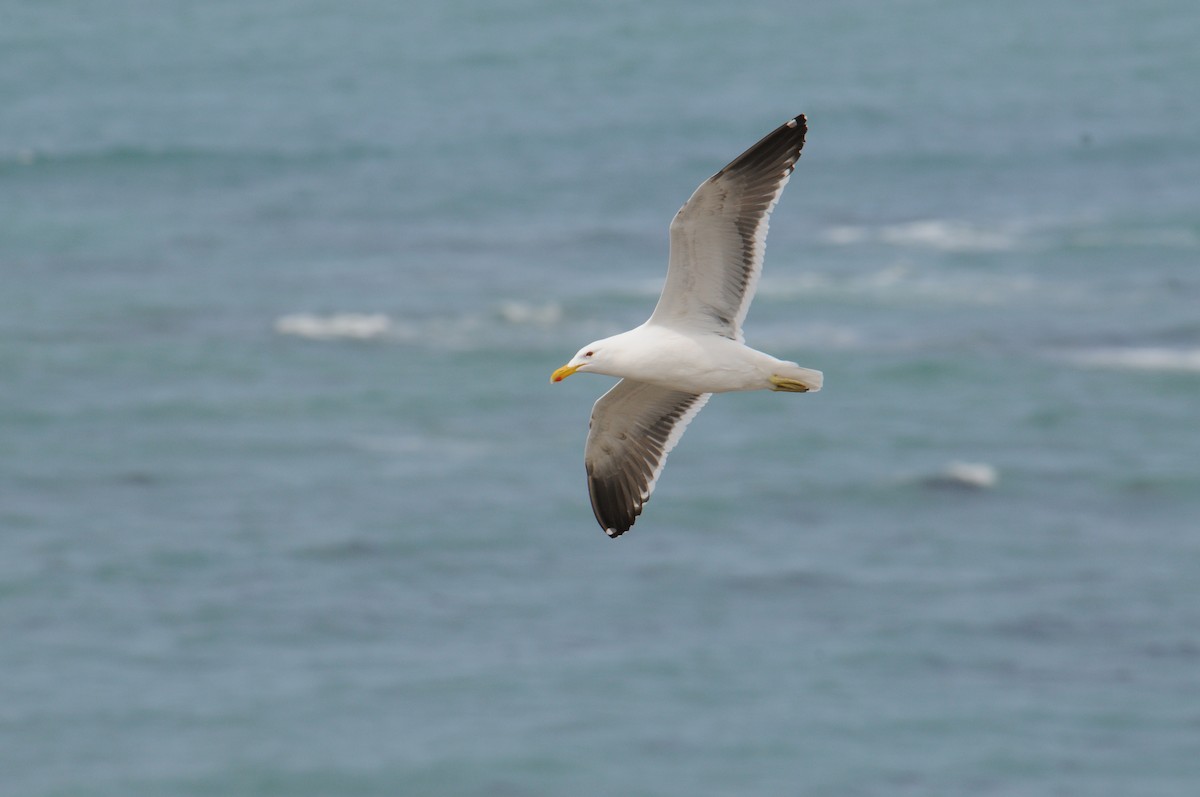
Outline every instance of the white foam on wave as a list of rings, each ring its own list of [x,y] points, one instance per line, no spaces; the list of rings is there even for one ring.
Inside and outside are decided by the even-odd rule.
[[[991,305],[1003,303],[1013,298],[1038,293],[1039,285],[1031,276],[1018,274],[947,273],[914,268],[906,264],[895,264],[875,271],[849,276],[811,272],[792,277],[764,277],[760,294],[778,299],[807,298],[819,296],[844,297],[867,297],[889,303],[901,301],[934,301],[958,304]]]
[[[1099,348],[1065,353],[1065,358],[1077,365],[1096,368],[1109,368],[1139,370],[1200,372],[1200,348],[1188,349],[1176,349],[1160,347],[1114,347],[1112,348]]]
[[[397,320],[384,313],[333,313],[329,314],[295,313],[279,316],[272,324],[277,334],[319,341],[378,341],[387,343],[420,344],[443,350],[466,350],[493,345],[498,337],[509,342],[515,338],[545,337],[547,331],[560,323],[565,315],[562,306],[555,302],[537,303],[510,300],[500,302],[485,310],[454,315],[429,317],[406,322]]]
[[[519,301],[504,301],[499,304],[498,311],[500,318],[507,323],[520,326],[537,326],[546,327],[555,325],[562,320],[563,312],[561,305],[554,302],[550,302],[543,304],[535,304]]]
[[[394,334],[396,330],[392,321],[386,314],[368,314],[348,313],[325,315],[298,313],[278,317],[274,323],[274,329],[278,334],[289,335],[316,340],[372,340],[387,337]]]
[[[913,248],[925,248],[948,252],[982,252],[1005,251],[1015,248],[1019,240],[1013,232],[988,228],[962,221],[932,219],[877,226],[849,225],[836,226],[826,230],[823,236],[828,243],[847,246],[868,243],[880,243]]]
[[[948,463],[940,470],[921,479],[922,484],[929,487],[941,487],[971,489],[989,489],[995,487],[999,480],[998,470],[989,463],[953,461]]]

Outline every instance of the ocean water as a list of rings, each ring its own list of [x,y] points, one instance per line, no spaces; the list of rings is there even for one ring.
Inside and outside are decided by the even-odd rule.
[[[1200,782],[1200,108],[1194,101],[1200,7],[1189,0],[976,3],[898,2],[373,2],[218,0],[201,4],[11,0],[0,14],[0,794],[28,797],[125,795],[700,795],[1196,795]],[[819,395],[718,395],[691,425],[635,529],[610,542],[591,519],[581,453],[590,406],[609,380],[584,375],[552,387],[547,376],[585,342],[639,323],[651,310],[665,270],[667,221],[697,184],[781,121],[807,113],[808,146],[773,218],[765,275],[746,327],[750,344],[826,373]]]

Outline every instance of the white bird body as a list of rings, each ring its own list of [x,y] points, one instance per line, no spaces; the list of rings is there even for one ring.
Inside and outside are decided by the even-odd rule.
[[[820,390],[822,373],[772,356],[725,337],[676,329],[666,325],[649,321],[636,328],[589,344],[568,365],[575,365],[577,371],[631,379],[667,388],[700,394],[779,389],[771,381],[771,376],[785,376],[808,382],[808,391]],[[588,351],[594,352],[590,358],[585,356]]]
[[[769,216],[799,158],[807,128],[802,114],[773,131],[697,188],[672,221],[670,262],[664,290],[649,320],[637,328],[588,344],[550,377],[555,383],[579,371],[622,378],[593,407],[585,455],[589,492],[596,519],[610,537],[619,536],[631,527],[649,498],[669,454],[686,427],[714,393],[768,389],[789,392],[814,392],[822,387],[822,373],[744,346],[742,325],[761,274]]]

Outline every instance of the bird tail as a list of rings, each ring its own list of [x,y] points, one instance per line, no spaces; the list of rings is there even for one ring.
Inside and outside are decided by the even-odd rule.
[[[770,378],[771,390],[790,392],[816,392],[821,389],[823,382],[823,375],[821,371],[802,367],[793,363],[785,363],[786,367],[778,370]]]

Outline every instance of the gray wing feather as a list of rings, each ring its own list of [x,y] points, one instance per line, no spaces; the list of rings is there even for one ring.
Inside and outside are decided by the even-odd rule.
[[[624,378],[596,402],[593,408],[585,452],[585,463],[591,500],[595,516],[609,537],[618,537],[632,526],[653,491],[668,454],[678,441],[686,427],[709,399],[710,394],[697,394],[673,390]]]
[[[670,228],[670,256],[668,273],[663,292],[650,320],[655,323],[710,332],[742,342],[742,326],[762,269],[769,216],[790,176],[803,148],[807,127],[802,114],[773,131],[700,186],[675,216]]]

